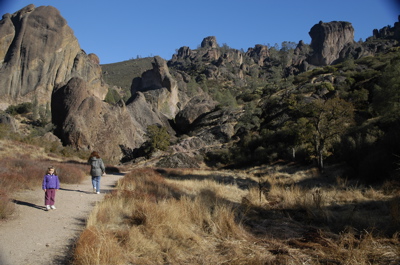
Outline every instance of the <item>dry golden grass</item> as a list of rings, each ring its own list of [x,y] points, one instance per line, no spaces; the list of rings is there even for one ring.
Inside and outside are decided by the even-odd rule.
[[[387,194],[381,190],[348,182],[344,186],[335,174],[322,180],[314,169],[296,170],[288,173],[288,168],[275,167],[248,171],[215,171],[188,169],[136,169],[119,181],[117,189],[97,205],[87,221],[87,226],[76,243],[73,262],[77,265],[86,264],[396,264],[400,263],[399,220],[399,198],[395,193]]]

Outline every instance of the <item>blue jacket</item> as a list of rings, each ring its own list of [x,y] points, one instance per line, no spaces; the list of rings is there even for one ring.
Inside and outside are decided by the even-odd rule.
[[[51,175],[47,174],[46,176],[45,174],[42,184],[42,189],[59,189],[59,179],[57,175]]]

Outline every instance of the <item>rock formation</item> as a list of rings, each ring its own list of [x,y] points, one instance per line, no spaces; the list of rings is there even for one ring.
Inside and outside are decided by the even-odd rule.
[[[80,78],[75,77],[71,79],[67,84],[54,90],[52,97],[52,119],[57,128],[55,133],[59,136],[64,144],[73,146],[78,149],[89,150],[96,150],[111,161],[118,161],[121,157],[121,152],[119,145],[135,146],[143,141],[142,136],[144,134],[137,133],[137,123],[135,123],[126,107],[112,106],[104,102],[92,93],[88,83]]]
[[[335,21],[328,23],[324,23],[320,20],[319,24],[314,25],[311,29],[309,33],[312,39],[311,44],[311,48],[313,49],[313,53],[310,57],[308,61],[309,63],[314,65],[319,66],[329,65],[339,58],[339,54],[346,45],[354,43],[354,30],[350,22],[341,22]]]
[[[207,93],[219,94],[221,101],[230,94],[221,94],[235,88],[235,97],[245,91],[251,96],[254,89],[258,89],[256,80],[267,82],[270,77],[279,77],[298,74],[315,66],[329,65],[347,57],[357,58],[368,54],[372,54],[386,45],[390,46],[397,42],[396,36],[400,35],[398,23],[395,29],[388,28],[374,33],[377,37],[381,36],[390,37],[390,43],[380,44],[370,42],[367,46],[353,41],[354,30],[349,22],[341,22],[319,23],[310,30],[312,53],[309,45],[300,41],[290,58],[284,62],[266,46],[257,45],[246,52],[232,49],[225,45],[219,46],[214,35],[204,38],[199,49],[192,50],[186,46],[181,47],[168,63],[158,56],[153,58],[152,68],[136,75],[131,86],[131,97],[126,103],[121,101],[113,106],[103,101],[108,90],[108,85],[103,82],[99,57],[94,54],[86,54],[81,48],[71,29],[56,9],[50,6],[37,8],[32,4],[11,15],[7,13],[0,22],[0,110],[8,105],[37,100],[41,105],[51,101],[52,121],[56,126],[55,135],[61,139],[64,145],[70,145],[78,149],[98,151],[111,162],[119,162],[123,155],[138,148],[147,140],[145,134],[149,125],[157,124],[167,128],[172,137],[185,135],[171,147],[170,152],[185,152],[185,156],[177,155],[171,160],[163,160],[163,165],[171,165],[179,161],[187,161],[182,165],[192,165],[196,162],[192,158],[229,142],[238,135],[235,126],[243,111],[234,108],[216,107],[218,103],[212,99]],[[0,123],[11,123],[5,118],[1,118]]]
[[[163,115],[168,119],[174,118],[178,111],[178,107],[177,106],[179,102],[178,93],[178,88],[176,80],[172,78],[165,60],[158,56],[154,57],[153,69],[143,73],[141,78],[140,78],[133,84],[131,92],[133,96],[138,92],[142,92],[145,96],[147,101],[152,105],[154,110],[159,113]]]
[[[218,48],[218,44],[215,36],[211,36],[204,38],[202,42],[201,43],[201,48]]]
[[[258,44],[253,48],[249,48],[247,52],[246,51],[246,55],[253,59],[255,63],[256,63],[260,66],[264,66],[264,62],[269,56],[268,46]]]
[[[192,98],[180,112],[176,115],[175,122],[181,133],[188,133],[193,122],[202,115],[209,112],[214,109],[217,103],[210,98],[200,95],[199,95]]]
[[[88,55],[81,49],[77,40],[67,22],[54,7],[46,6],[35,7],[32,3],[14,14],[5,14],[0,22],[0,102],[3,109],[9,104],[31,101],[36,97],[40,104],[45,104],[50,101],[52,90],[56,85],[64,84],[74,76],[79,76],[89,84],[94,94],[103,99],[107,93],[107,89],[101,80],[101,69],[97,55]]]
[[[174,118],[178,110],[177,106],[179,102],[177,87],[177,81],[170,75],[165,61],[159,57],[155,57],[153,70],[144,72],[136,87],[132,88],[132,97],[126,105],[122,102],[113,106],[101,100],[95,93],[88,82],[78,77],[70,79],[67,84],[54,89],[51,102],[52,114],[52,119],[57,128],[55,132],[66,145],[70,145],[78,149],[99,151],[110,161],[119,162],[123,155],[121,147],[127,150],[136,148],[146,141],[145,135],[149,125],[157,124],[168,128],[171,134],[175,133],[168,123],[168,119]]]

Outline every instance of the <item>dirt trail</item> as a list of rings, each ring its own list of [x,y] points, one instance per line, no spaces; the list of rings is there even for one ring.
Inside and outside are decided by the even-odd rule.
[[[122,175],[110,175],[102,176],[101,183],[101,194],[93,194],[90,176],[82,184],[60,184],[60,189],[56,195],[56,210],[45,211],[44,202],[44,193],[39,186],[37,190],[20,192],[15,194],[14,198],[16,205],[16,211],[10,220],[0,222],[0,265],[21,265],[66,264],[68,259],[69,249],[74,240],[83,229],[87,218],[91,210],[96,203],[102,200],[104,194],[112,190],[117,181]]]

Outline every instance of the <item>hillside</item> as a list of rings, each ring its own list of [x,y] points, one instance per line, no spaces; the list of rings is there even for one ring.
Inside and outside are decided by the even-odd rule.
[[[279,160],[292,161],[316,165],[322,173],[326,164],[339,163],[346,165],[348,177],[370,182],[396,179],[396,155],[400,148],[397,144],[397,104],[396,73],[398,65],[399,22],[372,32],[372,36],[364,41],[353,41],[354,29],[349,21],[318,22],[310,30],[311,44],[284,42],[279,46],[254,45],[246,51],[233,49],[226,44],[219,45],[216,36],[205,37],[197,50],[185,46],[180,47],[170,60],[166,61],[160,57],[136,59],[108,65],[99,65],[100,59],[94,54],[87,54],[82,50],[64,18],[52,6],[40,7],[29,5],[15,13],[3,17],[1,27],[12,35],[2,37],[5,44],[1,54],[10,54],[1,66],[2,93],[1,104],[6,107],[0,122],[9,124],[12,132],[17,132],[14,115],[24,112],[31,113],[26,123],[36,137],[46,135],[56,142],[58,138],[64,147],[82,152],[99,151],[112,163],[135,163],[150,159],[156,166],[236,168],[266,164]],[[49,38],[44,53],[37,53],[40,48],[28,49],[43,35]],[[17,56],[13,51],[25,50],[30,53]],[[39,21],[43,27],[31,27],[32,21]],[[23,42],[9,41],[13,38],[23,38]],[[39,60],[47,63],[33,68]],[[57,39],[55,32],[60,32],[63,40]],[[71,49],[64,49],[66,42]]]
[[[210,166],[222,166],[237,167],[241,165],[258,165],[272,162],[276,159],[295,160],[308,163],[314,161],[319,163],[328,162],[347,164],[349,178],[363,176],[364,181],[378,181],[397,176],[390,173],[395,173],[396,156],[392,156],[385,151],[387,141],[398,142],[394,139],[386,139],[386,137],[396,137],[390,132],[396,128],[395,106],[389,98],[389,94],[396,98],[398,93],[389,86],[395,83],[394,79],[387,85],[387,80],[395,78],[399,53],[396,42],[391,39],[372,37],[360,45],[364,47],[387,47],[381,51],[355,59],[349,57],[330,65],[315,67],[309,66],[311,70],[294,73],[289,70],[294,66],[283,67],[281,58],[271,62],[273,51],[293,58],[298,46],[285,46],[279,51],[269,48],[270,57],[263,66],[253,64],[250,68],[243,67],[244,63],[254,61],[249,52],[245,53],[226,47],[220,47],[214,41],[214,51],[222,56],[215,59],[205,57],[211,50],[204,47],[194,51],[184,51],[192,55],[184,55],[183,46],[168,63],[171,74],[177,79],[183,76],[185,85],[181,89],[189,94],[191,89],[199,89],[207,93],[219,103],[218,108],[210,111],[215,113],[215,120],[228,120],[227,116],[234,117],[231,123],[235,131],[219,143],[226,143],[222,148],[204,148],[204,161]],[[313,151],[316,144],[311,138],[313,120],[317,106],[311,104],[313,109],[306,110],[304,103],[319,101],[329,102],[335,98],[343,107],[345,112],[349,113],[348,120],[340,120],[339,116],[331,117],[338,124],[336,128],[334,123],[324,125],[326,132],[320,134],[320,143],[326,143],[319,154],[321,161],[314,160],[318,154]],[[178,133],[194,137],[207,122],[208,114],[188,124],[179,123],[178,117],[170,122]],[[114,66],[119,77],[128,76],[126,83],[134,76],[126,66],[128,61],[106,66],[110,82]],[[129,61],[130,67],[138,67],[145,59]],[[391,154],[400,153],[398,145],[391,145]],[[188,140],[178,138],[176,146]],[[383,176],[377,179],[378,172],[385,172]],[[225,114],[217,114],[217,110],[224,110]],[[234,55],[244,59],[236,61]],[[330,110],[321,108],[319,112],[325,112]],[[235,111],[243,113],[238,116],[234,115]],[[308,130],[303,130],[306,124],[310,126]],[[130,155],[131,160],[136,155]],[[329,133],[335,134],[330,138]]]

